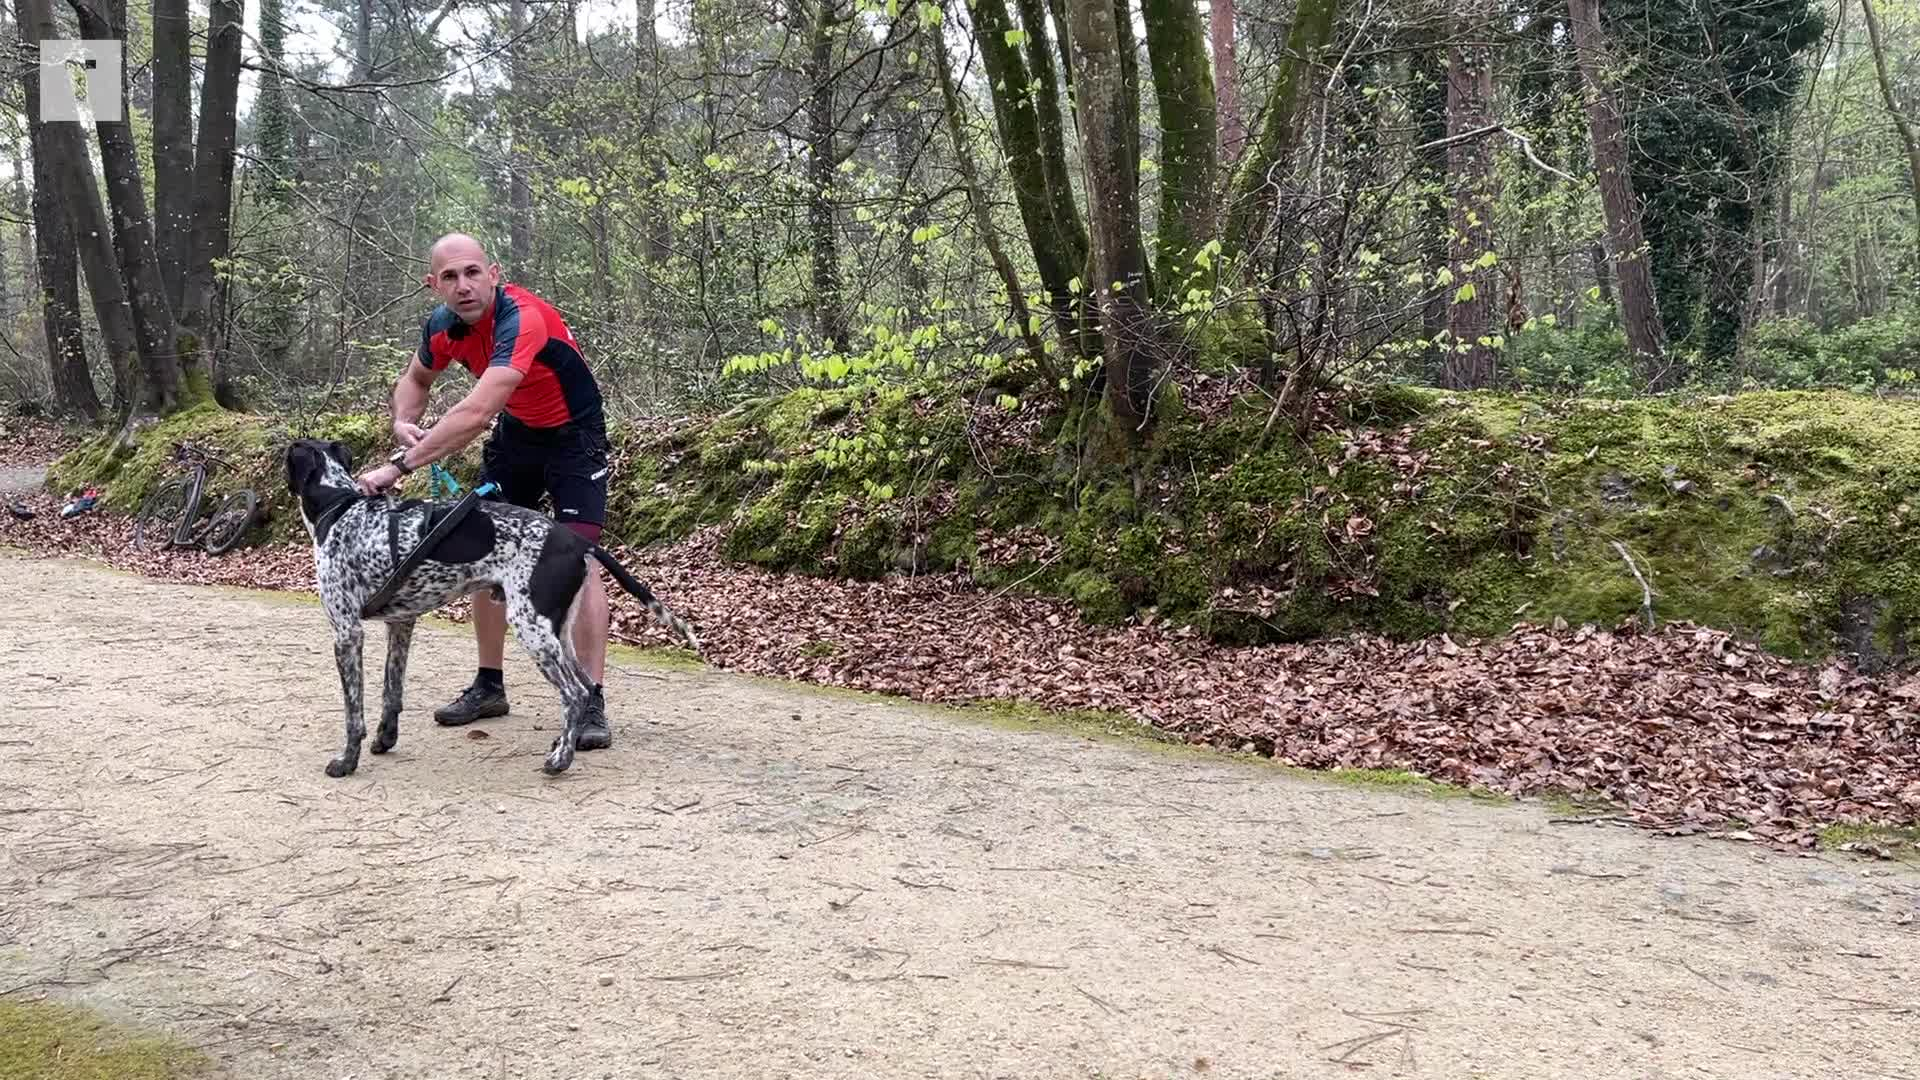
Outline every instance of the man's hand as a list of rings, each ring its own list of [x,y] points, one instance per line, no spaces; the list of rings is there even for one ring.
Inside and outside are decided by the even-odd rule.
[[[426,430],[416,424],[397,420],[393,425],[393,434],[398,445],[403,448],[410,448],[417,444],[426,434]]]
[[[391,463],[387,463],[365,472],[356,478],[356,484],[365,495],[377,495],[397,485],[402,476],[399,468]]]

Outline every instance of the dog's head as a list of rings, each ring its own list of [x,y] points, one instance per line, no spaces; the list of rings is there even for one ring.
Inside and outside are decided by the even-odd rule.
[[[324,441],[313,439],[299,439],[290,444],[285,455],[288,490],[296,496],[319,495],[322,489],[335,489],[347,492],[355,491],[351,451],[340,441]]]

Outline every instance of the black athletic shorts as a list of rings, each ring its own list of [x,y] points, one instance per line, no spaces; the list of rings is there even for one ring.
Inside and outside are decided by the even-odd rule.
[[[501,489],[490,497],[539,511],[542,495],[552,498],[551,516],[595,542],[605,522],[608,486],[608,444],[603,421],[575,422],[555,428],[532,428],[502,412],[483,449],[481,482],[494,481]]]

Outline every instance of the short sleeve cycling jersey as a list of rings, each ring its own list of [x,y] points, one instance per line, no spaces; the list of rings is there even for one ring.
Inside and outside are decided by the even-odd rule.
[[[495,289],[494,303],[483,317],[469,326],[446,305],[437,307],[423,325],[417,360],[435,373],[457,361],[477,378],[492,366],[510,366],[524,375],[508,399],[504,411],[531,428],[553,428],[576,422],[600,423],[602,400],[599,388],[565,322],[551,305],[518,285],[504,284]]]

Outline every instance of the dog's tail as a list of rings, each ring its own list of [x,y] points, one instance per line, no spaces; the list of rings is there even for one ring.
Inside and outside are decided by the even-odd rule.
[[[596,544],[590,544],[588,553],[603,566],[625,590],[641,601],[656,620],[683,638],[697,654],[703,655],[700,643],[691,625],[656,599],[647,586],[624,568],[608,551]]]

